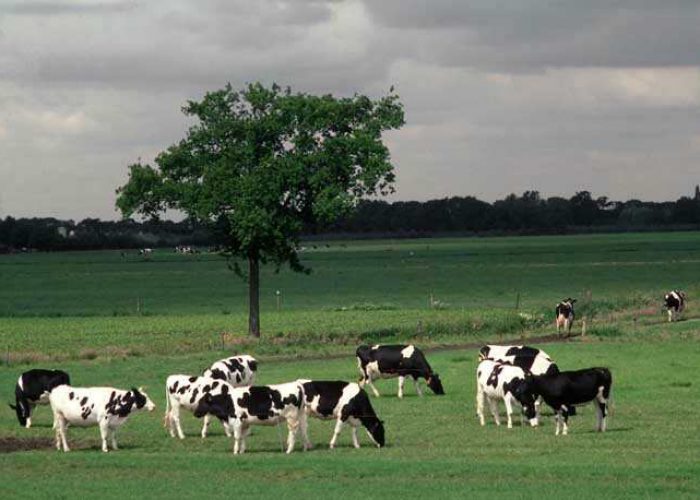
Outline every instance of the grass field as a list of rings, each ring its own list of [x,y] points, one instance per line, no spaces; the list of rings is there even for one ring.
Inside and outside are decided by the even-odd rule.
[[[700,421],[693,416],[700,389],[695,371],[700,361],[700,317],[693,300],[700,295],[700,232],[582,236],[305,243],[304,262],[315,270],[308,276],[265,268],[262,277],[262,341],[246,339],[245,286],[217,255],[182,256],[163,250],[146,261],[132,254],[122,258],[119,252],[0,255],[0,402],[10,400],[17,374],[31,366],[56,366],[68,370],[77,385],[144,386],[159,407],[155,414],[138,415],[123,428],[120,452],[104,455],[98,449],[98,429],[70,429],[75,452],[65,455],[52,450],[49,408],[39,408],[34,430],[21,429],[7,405],[0,406],[0,497],[151,496],[229,497],[242,494],[255,496],[436,497],[492,496],[649,497],[697,498],[700,494]],[[357,374],[353,353],[357,343],[412,341],[423,347],[448,349],[428,354],[444,381],[448,396],[436,397],[395,399],[396,381],[380,383],[385,396],[372,401],[387,426],[387,448],[351,450],[349,434],[341,437],[342,448],[326,451],[333,424],[311,421],[310,428],[318,449],[285,457],[281,452],[277,428],[256,428],[249,441],[250,454],[234,458],[219,426],[205,442],[196,437],[199,422],[189,417],[185,429],[192,437],[183,442],[170,439],[162,427],[164,378],[171,373],[195,373],[219,357],[245,351],[261,359],[260,383],[279,382],[301,377],[356,380]],[[613,370],[615,411],[607,434],[592,433],[595,417],[590,407],[574,418],[570,436],[555,440],[551,418],[539,429],[479,427],[474,416],[474,373],[477,350],[454,347],[486,341],[527,340],[553,333],[553,304],[567,296],[578,297],[576,333],[585,317],[587,336],[542,346],[566,369],[605,364]],[[668,325],[661,309],[662,293],[673,287],[686,289],[692,301],[683,321]],[[281,290],[281,307],[278,311],[274,291]]]
[[[691,404],[700,398],[700,388],[694,375],[700,355],[700,344],[671,341],[642,343],[567,343],[542,346],[565,368],[607,364],[614,374],[614,411],[606,434],[593,433],[595,418],[592,407],[585,407],[572,419],[570,436],[555,438],[551,416],[538,429],[520,428],[516,420],[515,429],[496,428],[490,420],[485,428],[480,428],[474,414],[475,349],[436,353],[429,357],[443,379],[448,395],[417,398],[410,387],[404,401],[395,398],[396,380],[378,383],[383,396],[371,400],[387,427],[387,447],[381,450],[371,447],[365,433],[361,433],[362,450],[351,449],[349,433],[341,435],[340,448],[332,451],[325,449],[332,432],[332,423],[310,420],[310,432],[317,449],[285,456],[279,449],[284,429],[257,427],[249,439],[247,455],[234,457],[219,424],[212,424],[212,436],[204,441],[198,437],[199,421],[185,417],[185,442],[169,438],[162,426],[164,377],[172,372],[196,372],[210,360],[208,356],[164,357],[107,362],[74,362],[65,364],[77,384],[145,384],[158,407],[155,413],[135,415],[120,432],[121,450],[104,456],[99,450],[98,429],[68,429],[75,451],[65,455],[52,449],[1,454],[3,499],[18,496],[49,497],[98,495],[107,498],[134,495],[156,497],[189,496],[215,498],[246,495],[289,498],[340,496],[344,498],[501,496],[585,498],[634,497],[697,498],[700,493],[700,425]],[[261,364],[259,381],[270,384],[302,376],[323,379],[354,379],[357,375],[353,358],[344,359]],[[0,427],[3,438],[43,437],[42,446],[51,446],[50,410],[43,406],[37,413],[35,429],[20,429],[8,409],[0,413]],[[3,368],[0,372],[0,399],[8,400],[16,372]]]

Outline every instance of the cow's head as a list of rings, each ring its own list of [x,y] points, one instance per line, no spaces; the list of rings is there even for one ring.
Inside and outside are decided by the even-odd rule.
[[[529,421],[530,425],[534,427],[538,425],[538,420],[536,412],[535,402],[536,398],[531,389],[531,383],[526,375],[525,379],[516,379],[511,383],[510,392],[522,406],[524,414]]]
[[[227,420],[235,415],[233,403],[231,396],[226,392],[222,392],[222,393],[215,395],[208,393],[204,395],[197,405],[194,411],[194,416],[200,418],[208,414],[210,414],[223,421]]]
[[[385,431],[384,427],[383,422],[377,418],[370,423],[366,423],[365,425],[368,435],[377,446],[378,447],[383,447],[385,444]]]
[[[437,395],[444,395],[445,392],[438,374],[433,372],[427,379],[427,384],[430,389]]]
[[[27,402],[19,397],[16,397],[16,405],[9,404],[10,408],[16,412],[17,418],[19,422],[22,427],[26,427],[27,420],[29,416],[29,406]]]
[[[134,399],[134,403],[137,409],[145,409],[150,412],[155,409],[155,405],[153,402],[143,390],[143,388],[138,388],[132,387],[131,391],[133,395]]]

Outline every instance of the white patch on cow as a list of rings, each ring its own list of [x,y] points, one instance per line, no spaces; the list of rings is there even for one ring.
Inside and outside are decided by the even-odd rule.
[[[18,380],[17,385],[19,386],[20,390],[24,391],[23,382],[23,378],[21,375]]]
[[[403,358],[410,358],[413,354],[416,348],[412,345],[408,345],[408,346],[404,348],[401,352]]]

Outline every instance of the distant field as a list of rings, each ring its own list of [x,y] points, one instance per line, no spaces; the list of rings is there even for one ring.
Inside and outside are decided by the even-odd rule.
[[[482,429],[475,418],[474,391],[475,349],[428,354],[444,382],[447,396],[417,398],[410,383],[404,401],[396,399],[396,379],[377,383],[383,397],[371,401],[386,425],[388,446],[381,450],[370,447],[364,431],[360,435],[362,450],[351,449],[349,431],[341,433],[340,448],[330,452],[326,447],[332,432],[332,423],[310,420],[311,437],[318,448],[286,456],[280,452],[280,439],[285,437],[283,429],[254,427],[245,456],[234,457],[218,422],[212,425],[212,435],[204,441],[197,437],[199,422],[187,414],[183,418],[187,440],[170,439],[162,425],[164,404],[163,385],[167,374],[199,371],[215,354],[116,360],[109,362],[72,362],[64,364],[77,384],[144,385],[158,407],[154,413],[136,415],[120,430],[120,451],[104,455],[99,449],[98,429],[69,428],[69,439],[75,450],[67,455],[53,449],[50,409],[39,408],[33,430],[21,429],[6,405],[0,409],[0,446],[39,446],[38,450],[0,454],[3,498],[85,497],[95,495],[104,498],[144,497],[241,498],[438,498],[492,497],[541,498],[698,498],[700,494],[700,427],[693,404],[700,396],[696,373],[700,355],[700,342],[656,341],[637,343],[568,343],[542,346],[565,368],[606,364],[613,372],[614,411],[606,434],[593,433],[595,418],[592,407],[583,407],[571,422],[570,436],[555,438],[551,416],[538,429],[520,428],[517,417],[515,429],[496,428],[491,420]],[[299,377],[354,380],[357,376],[355,360],[350,356],[341,359],[284,363],[262,361],[259,374],[261,383],[281,382]],[[17,370],[0,367],[0,401],[9,401]]]
[[[321,310],[367,306],[400,309],[426,309],[430,297],[452,309],[514,308],[519,293],[522,308],[550,310],[559,298],[571,296],[582,298],[589,289],[594,300],[628,300],[632,295],[658,298],[661,292],[676,286],[700,292],[700,232],[539,237],[478,238],[316,243],[305,244],[302,261],[314,270],[309,276],[265,268],[261,280],[261,306],[264,313],[277,310],[275,291],[280,290],[282,311]],[[184,256],[162,249],[146,261],[133,253],[122,259],[119,252],[86,252],[0,256],[0,316],[102,316],[147,314],[168,315],[205,314],[221,315],[244,313],[247,307],[246,285],[227,268],[224,260],[214,255]]]

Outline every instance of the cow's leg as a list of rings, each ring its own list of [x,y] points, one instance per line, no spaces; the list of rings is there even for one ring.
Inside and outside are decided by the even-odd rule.
[[[416,391],[416,392],[420,398],[421,397],[423,396],[423,393],[419,385],[417,377],[413,377],[413,380]]]
[[[308,434],[308,417],[304,412],[303,418],[300,419],[300,430],[302,437],[303,443],[303,450],[308,450],[313,448],[313,444],[310,441]]]
[[[34,409],[35,404],[34,406],[31,402],[28,402],[27,407],[27,416],[25,426],[27,429],[31,427],[31,415]]]
[[[568,433],[568,413],[569,415],[568,407],[564,405],[562,405],[562,410],[561,414],[562,422],[562,435],[566,436]]]
[[[488,399],[488,403],[495,422],[497,426],[500,426],[500,418],[498,408],[498,403],[495,399],[489,398]]]
[[[55,432],[55,442],[56,448],[59,452],[61,449],[61,435],[59,419],[63,418],[61,417],[56,413],[54,413],[54,419],[53,428]]]
[[[299,428],[300,424],[298,418],[288,418],[287,420],[288,434],[286,454],[290,454],[294,450],[296,438],[296,434]]]
[[[247,443],[247,437],[249,436],[251,429],[248,425],[242,429],[242,438],[240,448],[239,450],[239,454],[243,454],[245,452]]]
[[[481,386],[477,380],[477,393],[476,397],[477,415],[479,419],[481,426],[485,426],[484,409],[484,403],[485,395]]]
[[[111,441],[112,449],[114,450],[118,450],[117,440],[116,438],[117,428],[115,427],[111,427],[110,429]]]
[[[210,421],[210,416],[209,414],[205,414],[203,418],[203,423],[201,433],[201,437],[202,439],[206,438],[209,425]]]
[[[67,438],[66,433],[67,423],[65,419],[62,415],[59,415],[57,423],[58,430],[60,435],[61,443],[63,447],[63,451],[66,452],[70,451],[70,449],[67,442]]]
[[[561,410],[557,409],[554,416],[555,420],[555,435],[558,436],[560,432],[560,414]]]
[[[234,442],[233,447],[233,451],[234,455],[239,454],[242,436],[242,428],[240,421],[236,420],[233,425],[233,440]]]
[[[405,381],[405,376],[400,375],[398,378],[398,398],[403,398],[404,389]]]
[[[606,428],[607,406],[607,400],[605,396],[605,388],[601,386],[594,402],[596,406],[597,412],[597,430],[601,432],[605,432]]]
[[[109,437],[109,426],[108,417],[104,417],[106,418],[101,419],[99,423],[99,427],[102,443],[102,452],[108,452],[108,446],[107,442]]]
[[[180,408],[177,404],[172,406],[171,411],[171,420],[175,427],[177,434],[180,439],[184,439],[185,437],[184,433],[181,426],[180,417]]]
[[[512,429],[512,410],[511,399],[510,397],[506,395],[503,399],[505,405],[507,417],[507,425],[508,429]]]
[[[358,428],[358,424],[351,423],[352,440],[354,448],[360,448],[360,445],[357,434]]]
[[[341,418],[338,418],[335,426],[333,435],[331,440],[329,446],[330,449],[334,449],[339,435],[341,431],[344,424],[344,423]]]
[[[366,382],[371,388],[376,397],[380,397],[380,393],[379,392],[376,388],[373,383],[372,377],[370,376],[368,376],[366,380]]]

